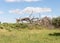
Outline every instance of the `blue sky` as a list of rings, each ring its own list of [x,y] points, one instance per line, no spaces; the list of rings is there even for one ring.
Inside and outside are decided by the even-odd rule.
[[[15,19],[21,17],[22,19],[23,17],[28,17],[30,15],[30,11],[32,11],[30,9],[35,9],[36,11],[33,12],[37,12],[36,14],[33,14],[32,16],[37,17],[39,16],[39,11],[42,11],[42,13],[40,13],[41,14],[41,17],[44,17],[44,16],[49,16],[49,17],[56,17],[56,16],[60,16],[60,0],[0,0],[0,20],[1,22],[16,22]],[[37,8],[41,8],[44,9],[44,11],[43,10],[38,10],[38,12],[37,12]],[[26,10],[29,10],[29,12],[28,13],[26,13]],[[23,13],[23,10],[25,13]],[[45,10],[44,8],[46,8]],[[47,11],[46,11],[47,10]]]

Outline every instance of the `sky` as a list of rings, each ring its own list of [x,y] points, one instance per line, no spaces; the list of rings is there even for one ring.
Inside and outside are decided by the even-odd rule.
[[[40,17],[48,16],[49,17],[55,17],[60,16],[60,0],[0,0],[0,21],[3,22],[13,23],[16,22],[16,18],[20,18],[29,17],[30,14],[32,14],[31,18],[32,17],[39,17],[39,13],[40,15]]]

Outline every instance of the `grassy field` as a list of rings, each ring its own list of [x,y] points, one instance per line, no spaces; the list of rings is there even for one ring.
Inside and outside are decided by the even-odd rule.
[[[19,30],[21,31],[16,30],[12,30],[10,33],[9,31],[4,29],[0,29],[0,43],[60,43],[60,30],[35,30],[37,29],[33,30],[25,30],[27,29],[23,30]]]

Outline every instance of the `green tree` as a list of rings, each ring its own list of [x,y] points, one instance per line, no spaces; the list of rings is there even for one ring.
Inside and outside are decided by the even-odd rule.
[[[52,24],[56,27],[60,27],[60,17],[57,17],[52,19]]]

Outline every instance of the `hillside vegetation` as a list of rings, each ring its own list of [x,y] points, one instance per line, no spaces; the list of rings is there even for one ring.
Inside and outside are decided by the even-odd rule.
[[[40,22],[43,23],[43,25],[37,24],[31,23],[33,24],[27,23],[0,23],[0,43],[60,43],[60,29],[59,31],[60,27],[60,17],[56,17],[58,18],[53,18],[52,21],[50,21],[52,24],[48,26],[49,25],[44,25],[47,23],[47,22]],[[51,28],[52,25],[54,27],[52,28]],[[42,20],[43,21],[46,19]],[[48,22],[48,23],[49,23],[50,22]],[[45,24],[44,24],[44,23],[45,23]],[[49,27],[49,26],[50,26],[50,27]]]

